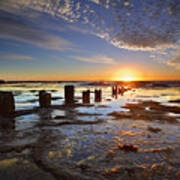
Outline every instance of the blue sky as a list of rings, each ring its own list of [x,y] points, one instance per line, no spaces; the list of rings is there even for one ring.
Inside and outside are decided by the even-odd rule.
[[[22,0],[0,0],[0,7],[0,79],[13,80],[109,80],[121,78],[125,72],[129,73],[137,79],[146,79],[150,80],[159,79],[180,79],[180,0],[174,0],[95,0]]]

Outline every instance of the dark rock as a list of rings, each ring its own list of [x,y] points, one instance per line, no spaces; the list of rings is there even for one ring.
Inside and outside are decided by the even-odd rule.
[[[90,168],[88,164],[81,164],[77,166],[82,170],[86,170]]]
[[[37,92],[37,90],[30,90],[31,93],[33,93]]]
[[[155,133],[157,133],[161,131],[161,129],[159,128],[157,128],[149,126],[148,125],[147,129],[152,132]]]
[[[175,99],[177,100],[171,100],[167,102],[174,103],[180,103],[180,99]]]
[[[49,90],[52,92],[57,92],[57,90]]]
[[[119,144],[119,148],[124,151],[129,152],[137,152],[138,150],[138,146],[130,144],[125,144],[123,145]]]
[[[55,116],[54,119],[64,119],[68,117],[61,115],[57,115],[59,116]]]
[[[63,97],[52,97],[51,100],[56,100],[63,99]]]

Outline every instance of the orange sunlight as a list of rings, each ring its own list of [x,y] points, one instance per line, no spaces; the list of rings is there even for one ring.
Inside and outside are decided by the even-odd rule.
[[[137,71],[130,69],[124,69],[120,70],[114,73],[112,79],[118,81],[136,81],[141,80],[139,73]]]
[[[129,76],[125,76],[120,79],[123,81],[133,81],[135,79],[133,77]]]

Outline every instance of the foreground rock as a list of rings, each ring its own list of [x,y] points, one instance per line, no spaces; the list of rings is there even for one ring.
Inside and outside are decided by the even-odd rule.
[[[140,102],[137,104],[131,104],[129,103],[122,107],[123,108],[129,109],[129,111],[127,112],[113,112],[108,114],[108,116],[112,116],[116,119],[123,119],[123,118],[135,120],[144,120],[151,121],[158,120],[163,122],[164,121],[171,123],[177,123],[178,121],[176,117],[169,116],[168,117],[167,112],[178,113],[180,113],[180,107],[165,106],[160,104],[160,103],[152,101],[143,101],[145,102]]]

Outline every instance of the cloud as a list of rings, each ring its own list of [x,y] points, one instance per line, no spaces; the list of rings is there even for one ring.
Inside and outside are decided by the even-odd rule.
[[[92,32],[88,29],[87,29],[73,25],[68,25],[67,28],[73,31],[74,31],[84,34],[89,34]]]
[[[167,64],[176,68],[176,69],[180,69],[180,48],[178,48],[177,51],[176,50],[173,54],[172,52],[172,57],[168,62],[167,60]]]
[[[69,23],[77,23],[86,24],[94,28],[95,33],[93,34],[104,39],[116,47],[133,50],[152,50],[168,48],[175,45],[180,38],[180,33],[179,29],[180,25],[180,7],[179,0],[151,0],[147,1],[127,0],[87,0],[80,1],[70,0],[47,0],[49,1],[41,0],[36,1],[34,0],[0,0],[0,9],[16,14],[20,14],[29,18],[35,14],[35,18],[40,13],[49,15],[53,17],[61,19]],[[43,36],[44,37],[35,43],[39,46],[49,46],[54,49],[62,48],[67,45],[65,40],[61,39],[56,41],[54,36]],[[48,40],[51,44],[46,44]],[[41,43],[43,41],[46,43]]]
[[[34,25],[26,22],[21,19],[17,16],[13,16],[10,14],[5,14],[5,16],[2,11],[0,14],[1,15],[3,14],[1,17],[0,25],[1,29],[0,38],[10,39],[26,43],[31,44],[37,46],[41,48],[45,48],[55,50],[65,50],[70,48],[71,44],[70,42],[56,35],[50,34],[38,28]]]
[[[79,56],[73,58],[76,60],[82,61],[92,63],[109,64],[117,64],[117,61],[114,59],[108,56],[100,55],[96,55],[98,56],[87,57],[83,57]]]
[[[131,31],[128,36],[128,33],[123,35],[119,34],[118,34],[112,38],[114,39],[110,42],[115,46],[121,48],[123,48],[133,50],[148,50],[153,51],[151,50],[165,49],[171,47],[173,47],[176,42],[176,40],[174,40],[173,36],[169,36],[167,37],[165,33],[163,34],[154,34],[150,32],[145,34],[145,35],[135,32],[131,33]],[[132,35],[133,34],[135,35]]]
[[[97,4],[101,3],[98,1],[100,0],[90,0],[93,2]]]
[[[5,60],[7,59],[10,60],[8,59],[13,60],[33,60],[34,58],[30,56],[28,56],[17,54],[0,54],[0,60],[4,60],[5,58]]]
[[[167,64],[176,68],[176,69],[180,69],[180,55],[177,57],[173,58],[173,59],[168,61]]]

